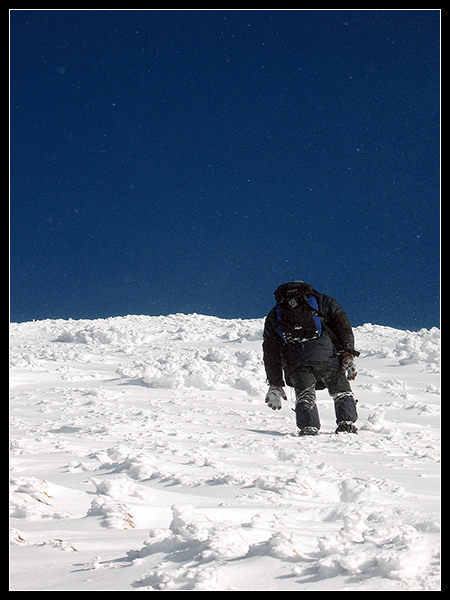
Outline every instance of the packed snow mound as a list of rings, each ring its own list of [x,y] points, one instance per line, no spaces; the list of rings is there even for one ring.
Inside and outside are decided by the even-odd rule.
[[[396,330],[389,327],[375,326],[367,323],[366,325],[356,328],[355,332],[358,342],[363,349],[366,357],[372,353],[389,358],[397,359],[400,365],[405,365],[415,363],[426,365],[426,368],[432,372],[440,372],[440,344],[441,334],[439,329],[435,327],[429,330],[425,329],[415,332]],[[369,348],[365,348],[364,340],[382,340],[383,338],[389,340],[390,344],[382,347],[381,350],[370,345]],[[395,346],[392,348],[392,340],[395,340]]]
[[[49,320],[11,325],[11,587],[15,590],[220,590],[293,590],[434,591],[439,590],[440,329],[411,332],[370,324],[355,328],[359,375],[352,386],[359,401],[359,435],[335,435],[333,403],[325,390],[317,393],[322,430],[317,438],[299,438],[296,434],[292,389],[282,411],[272,412],[264,403],[266,387],[261,348],[264,319],[230,320],[207,316],[178,314],[158,317],[131,316],[92,320]]]

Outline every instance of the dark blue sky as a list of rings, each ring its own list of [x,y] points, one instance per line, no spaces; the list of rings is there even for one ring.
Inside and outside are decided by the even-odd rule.
[[[411,329],[439,325],[440,91],[440,14],[438,10],[155,11],[11,10],[11,26],[11,320],[16,321],[49,318],[91,318],[130,314],[204,313],[223,317],[263,317],[273,305],[273,290],[283,282],[300,278],[341,302],[354,325],[369,322]]]

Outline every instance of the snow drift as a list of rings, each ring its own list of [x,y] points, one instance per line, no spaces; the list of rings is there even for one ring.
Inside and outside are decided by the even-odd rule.
[[[207,316],[178,314],[165,317],[131,316],[97,320],[50,320],[11,325],[11,458],[11,590],[225,590],[352,590],[435,591],[439,589],[439,414],[440,331],[436,329],[409,332],[369,324],[355,329],[359,375],[353,387],[359,402],[359,435],[334,435],[334,408],[327,392],[317,392],[323,430],[317,438],[297,438],[291,395],[283,410],[275,413],[264,405],[265,376],[262,364],[262,320],[225,320]]]

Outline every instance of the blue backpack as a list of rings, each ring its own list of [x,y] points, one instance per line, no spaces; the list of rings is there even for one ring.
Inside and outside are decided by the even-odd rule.
[[[284,284],[278,288],[275,293],[275,297],[277,302],[276,311],[278,323],[278,332],[283,341],[289,345],[303,343],[318,338],[322,333],[322,322],[320,318],[324,316],[319,312],[317,298],[312,294],[313,290],[312,286],[303,282],[291,282],[288,284]]]

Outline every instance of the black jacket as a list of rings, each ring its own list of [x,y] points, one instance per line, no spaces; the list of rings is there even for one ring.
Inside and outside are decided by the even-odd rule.
[[[337,369],[340,363],[339,354],[346,351],[358,355],[354,348],[354,337],[350,322],[343,308],[332,298],[314,291],[314,295],[317,300],[322,326],[322,334],[318,338],[298,344],[286,344],[278,332],[279,323],[277,319],[276,306],[272,309],[265,320],[263,348],[264,362],[268,383],[277,386],[284,386],[283,371],[288,385],[290,384],[289,375],[298,367],[309,365],[328,365]]]

